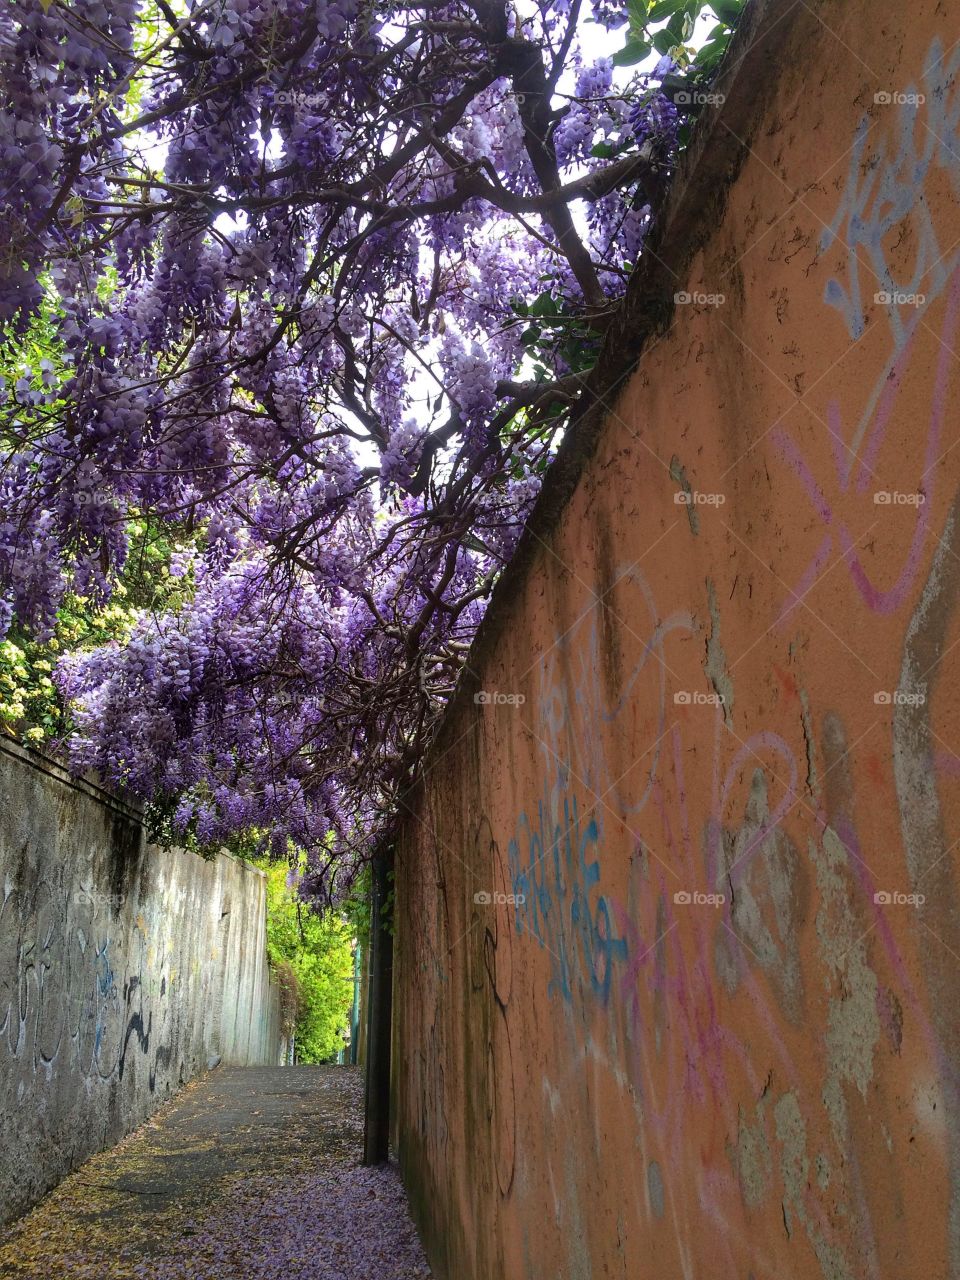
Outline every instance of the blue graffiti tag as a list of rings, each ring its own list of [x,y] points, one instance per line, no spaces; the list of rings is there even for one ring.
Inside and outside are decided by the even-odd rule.
[[[595,816],[583,823],[577,798],[564,787],[553,806],[546,792],[538,804],[536,823],[531,822],[526,812],[520,813],[515,834],[508,843],[508,858],[515,903],[515,926],[518,934],[529,933],[551,956],[550,996],[558,994],[567,1002],[572,1001],[574,986],[586,977],[593,995],[605,1004],[608,999],[614,965],[623,961],[627,953],[626,939],[615,936],[608,904],[603,894],[591,895],[600,883],[599,843],[600,830]]]

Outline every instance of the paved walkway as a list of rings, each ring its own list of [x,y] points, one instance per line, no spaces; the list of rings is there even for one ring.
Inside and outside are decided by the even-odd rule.
[[[409,1216],[402,1188],[394,1168],[361,1169],[362,1081],[356,1069],[340,1067],[221,1069],[187,1087],[155,1117],[114,1148],[91,1158],[21,1221],[0,1236],[0,1276],[48,1280],[128,1280],[420,1280],[430,1275]]]

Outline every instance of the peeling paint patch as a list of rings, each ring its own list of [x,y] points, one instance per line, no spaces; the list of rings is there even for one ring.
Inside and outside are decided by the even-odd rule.
[[[791,1217],[795,1216],[803,1226],[817,1257],[824,1280],[853,1280],[853,1274],[841,1250],[827,1242],[819,1228],[811,1219],[805,1207],[810,1173],[810,1163],[806,1152],[807,1142],[806,1127],[797,1097],[792,1093],[786,1093],[777,1103],[774,1112],[777,1139],[781,1146],[780,1172],[787,1198],[783,1206],[784,1225],[788,1237],[792,1234]]]
[[[675,454],[671,459],[669,471],[670,476],[681,488],[687,499],[686,506],[686,511],[691,530],[695,537],[699,535],[699,518],[693,498],[693,492],[684,468]]]
[[[753,1126],[749,1123],[741,1106],[739,1113],[738,1133],[736,1152],[736,1167],[742,1193],[747,1207],[751,1209],[757,1208],[763,1203],[772,1181],[772,1157],[766,1135],[765,1108],[762,1101],[757,1107],[757,1120]]]
[[[711,631],[706,643],[706,661],[704,669],[716,693],[721,700],[725,722],[729,727],[732,723],[732,713],[734,701],[734,686],[727,669],[727,659],[720,635],[720,617],[715,584],[711,578],[706,578],[706,584],[708,599],[708,606],[711,622]]]
[[[951,1170],[951,1190],[947,1229],[951,1277],[960,1275],[960,1095],[955,1068],[960,1052],[960,1031],[956,1017],[956,957],[960,949],[960,903],[955,876],[955,860],[948,856],[955,845],[947,836],[939,797],[931,709],[937,693],[948,636],[960,598],[960,493],[956,494],[932,560],[930,571],[905,635],[899,685],[902,698],[893,713],[894,772],[910,888],[925,895],[917,914],[931,938],[922,955],[932,1014],[940,1042],[940,1067],[946,1086],[943,1123],[946,1129]]]
[[[656,1160],[651,1160],[648,1165],[647,1172],[647,1183],[650,1206],[655,1217],[663,1218],[665,1210],[665,1196],[664,1187],[660,1165]]]
[[[717,933],[714,947],[716,971],[730,994],[739,987],[741,954],[736,941],[741,941],[751,962],[757,961],[775,985],[779,1004],[791,1022],[798,1022],[802,1009],[802,982],[796,919],[803,891],[800,858],[797,848],[780,826],[773,826],[769,806],[767,777],[761,768],[754,771],[742,825],[735,833],[724,830],[719,841],[717,887],[731,893],[730,921],[732,928]]]
[[[861,916],[854,910],[851,898],[853,883],[846,873],[848,853],[838,835],[829,827],[824,830],[821,853],[811,841],[812,856],[816,864],[821,900],[816,925],[822,956],[834,979],[833,986],[837,993],[831,1001],[825,1037],[829,1068],[822,1098],[839,1139],[845,1128],[846,1111],[842,1090],[843,1083],[853,1083],[864,1098],[873,1076],[874,1057],[881,1031],[878,1009],[878,982],[875,972],[867,965],[866,939],[863,935]]]

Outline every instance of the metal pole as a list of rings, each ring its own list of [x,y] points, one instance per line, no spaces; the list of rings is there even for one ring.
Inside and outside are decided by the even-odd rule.
[[[360,1009],[359,1002],[362,944],[358,940],[354,951],[353,1000],[351,1015],[351,1035],[349,1061],[351,1065],[356,1065],[358,1060],[359,1022]]]
[[[390,1070],[392,1003],[392,971],[393,951],[392,920],[385,909],[390,889],[394,854],[390,851],[376,855],[372,864],[370,981],[365,1103],[364,1165],[373,1165],[385,1162],[389,1154],[390,1106]]]

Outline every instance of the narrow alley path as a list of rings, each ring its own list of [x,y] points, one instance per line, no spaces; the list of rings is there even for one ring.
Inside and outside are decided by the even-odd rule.
[[[172,1280],[417,1280],[430,1275],[394,1168],[361,1168],[363,1079],[355,1069],[340,1067],[222,1069],[188,1086],[158,1114],[114,1148],[89,1159],[32,1212],[0,1236],[0,1277]]]

